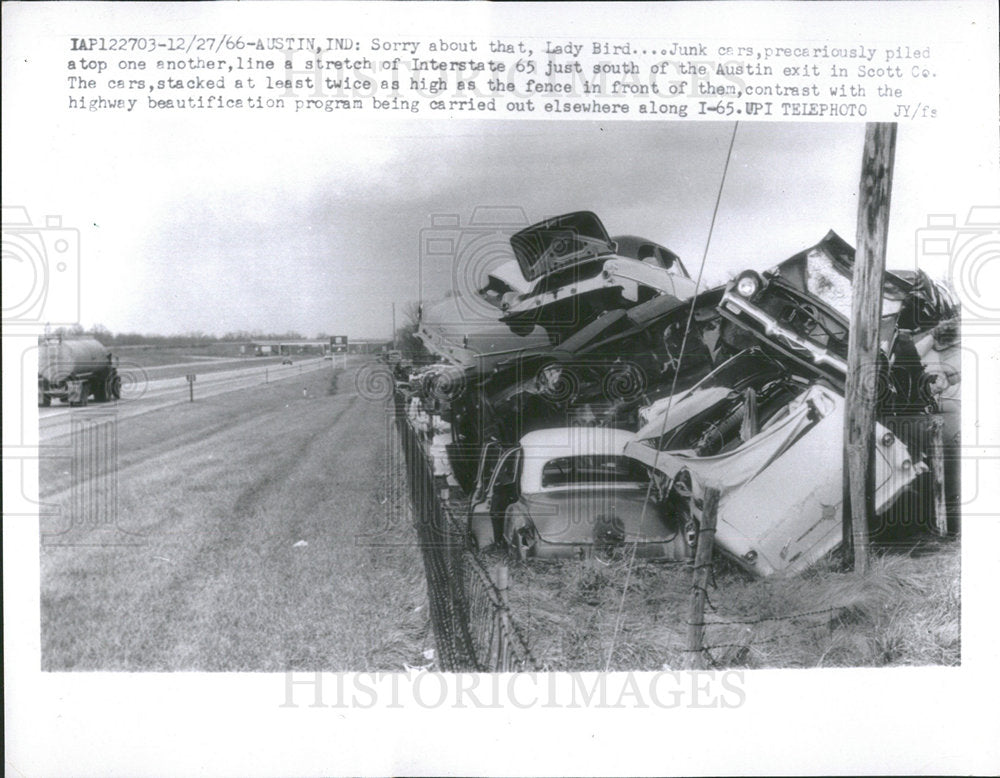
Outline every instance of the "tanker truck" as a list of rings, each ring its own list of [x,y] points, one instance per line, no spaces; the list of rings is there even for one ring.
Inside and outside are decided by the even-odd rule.
[[[108,349],[93,338],[79,338],[67,339],[41,339],[39,346],[38,379],[38,406],[50,406],[53,397],[73,405],[86,405],[92,395],[97,402],[120,399],[121,381],[117,371],[117,360]]]

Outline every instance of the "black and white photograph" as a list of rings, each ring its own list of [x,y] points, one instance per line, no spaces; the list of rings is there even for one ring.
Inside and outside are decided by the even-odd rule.
[[[970,72],[956,42],[961,11],[924,3],[926,19],[949,17],[948,38],[829,35],[777,34],[731,27],[683,37],[619,19],[595,38],[607,11],[577,3],[586,34],[535,28],[498,5],[493,28],[476,3],[290,4],[258,3],[244,34],[236,4],[149,4],[78,4],[95,16],[4,4],[3,242],[5,622],[8,766],[25,775],[780,773],[991,772],[990,665],[997,655],[990,603],[997,558],[995,375],[1000,198],[997,188],[996,90],[962,96],[935,82]],[[822,724],[786,755],[761,742],[741,767],[741,735],[710,758],[698,755],[731,727],[761,738],[806,723],[791,707],[800,696]],[[662,739],[665,726],[698,743],[672,767],[648,756],[614,757],[621,737]],[[578,752],[532,762],[531,736]],[[963,13],[996,32],[996,11],[970,2]],[[412,5],[435,19],[406,36]],[[684,21],[706,25],[705,4],[689,3]],[[935,756],[927,732],[952,737],[964,733]],[[533,23],[551,25],[558,9],[548,4]],[[848,735],[856,716],[882,722]],[[965,710],[980,687],[987,710]],[[73,761],[40,754],[64,744]],[[161,731],[139,739],[146,715]],[[87,743],[102,720],[117,726]]]
[[[124,257],[142,256],[142,276],[125,280],[122,310],[100,310],[101,321],[54,329],[39,339],[40,500],[54,508],[41,521],[42,668],[49,670],[222,671],[582,670],[959,664],[959,313],[954,291],[905,256],[887,271],[872,357],[860,365],[876,414],[875,482],[867,529],[875,569],[863,581],[844,575],[843,445],[855,248],[850,244],[866,140],[865,125],[566,125],[539,122],[526,131],[516,123],[438,125],[340,138],[335,153],[315,154],[320,138],[234,177],[253,146],[206,149],[195,189],[147,194],[142,230],[115,230]],[[701,561],[713,608],[698,607],[699,644],[688,633],[694,555],[711,532],[714,550]],[[119,219],[136,186],[124,185],[88,208],[98,223]],[[127,176],[161,181],[173,163],[148,154]],[[98,172],[85,161],[70,180],[92,182]],[[109,261],[105,274],[128,276]],[[715,516],[704,515],[712,489]]]

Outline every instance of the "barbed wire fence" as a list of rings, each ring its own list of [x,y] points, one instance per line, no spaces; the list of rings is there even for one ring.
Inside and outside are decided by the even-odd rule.
[[[404,394],[396,392],[391,403],[399,449],[403,454],[410,501],[427,580],[431,622],[436,641],[440,669],[447,671],[513,671],[542,669],[543,663],[536,657],[525,636],[536,632],[537,624],[530,607],[518,620],[515,609],[525,607],[524,592],[514,592],[514,609],[508,599],[508,569],[505,561],[472,551],[461,497],[451,496],[436,475],[427,431],[417,428],[407,414]],[[729,617],[730,604],[717,609],[711,597],[727,593],[715,588],[715,575],[719,559],[714,547],[716,499],[712,510],[707,494],[698,532],[694,559],[685,565],[691,584],[686,618],[681,614],[679,629],[661,645],[664,655],[680,656],[681,666],[687,669],[715,669],[737,666],[753,666],[753,655],[769,645],[771,652],[809,632],[821,637],[824,628],[831,636],[839,623],[856,609],[857,600],[848,596],[843,603],[817,608],[789,608],[787,613],[773,614],[781,600],[772,601],[763,617]]]
[[[425,569],[431,624],[435,637],[439,669],[451,672],[511,672],[543,669],[529,645],[508,600],[508,567],[502,559],[491,565],[471,548],[459,500],[451,499],[436,477],[424,432],[415,428],[405,410],[405,398],[397,391],[391,404],[399,447],[403,455],[409,499]],[[662,646],[665,653],[680,652],[685,670],[717,669],[745,664],[754,646],[777,643],[822,628],[830,629],[849,604],[758,618],[721,618],[710,596],[714,581],[715,509],[706,498],[694,559],[684,566],[691,578],[685,641]],[[790,626],[774,634],[753,629],[756,625],[786,623]]]
[[[719,493],[710,487],[706,491],[701,524],[698,530],[695,558],[692,565],[692,582],[687,621],[687,641],[683,652],[685,669],[699,670],[714,669],[750,664],[750,654],[756,647],[770,645],[792,640],[807,633],[819,634],[817,630],[825,630],[831,635],[838,621],[850,613],[857,603],[849,598],[839,604],[804,610],[795,609],[776,615],[740,618],[725,617],[711,600],[710,589],[714,588],[715,565],[719,559],[714,550]],[[768,625],[766,630],[757,629],[762,625]]]
[[[422,433],[415,429],[405,411],[405,399],[397,390],[393,399],[395,422],[404,459],[414,522],[425,568],[431,621],[437,646],[438,664],[442,670],[459,672],[480,671],[500,672],[538,669],[535,660],[512,615],[507,599],[508,576],[505,562],[499,561],[493,571],[471,549],[466,528],[449,499],[447,490],[439,485]]]

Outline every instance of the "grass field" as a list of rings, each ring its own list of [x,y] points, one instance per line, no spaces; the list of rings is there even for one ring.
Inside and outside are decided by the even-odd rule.
[[[180,377],[190,373],[200,375],[246,368],[264,368],[281,364],[284,358],[280,356],[261,357],[240,355],[237,348],[229,344],[219,344],[229,349],[215,349],[221,351],[232,351],[237,353],[205,354],[203,349],[152,347],[125,348],[114,352],[119,361],[119,372],[125,375],[141,375],[150,380]],[[294,362],[317,359],[318,354],[303,354],[290,357]]]
[[[297,379],[229,393],[122,420],[117,426],[117,457],[84,462],[44,457],[39,481],[42,500],[60,508],[60,515],[42,518],[41,573],[42,663],[45,670],[191,670],[195,671],[402,670],[405,664],[427,664],[423,652],[432,647],[421,558],[412,538],[398,473],[386,472],[386,421],[383,408],[356,395],[352,372],[340,375],[320,370]],[[97,496],[114,479],[117,495],[113,511],[102,511]]]
[[[705,640],[715,666],[730,668],[929,665],[956,665],[960,663],[960,549],[957,541],[926,538],[901,546],[878,548],[868,575],[860,577],[819,565],[801,577],[782,579],[754,579],[717,556],[706,622],[737,622],[707,627]],[[687,613],[691,587],[691,570],[684,566],[637,562],[629,575],[627,558],[618,558],[607,564],[594,560],[542,564],[522,563],[512,566],[509,597],[516,619],[526,630],[536,656],[551,670],[635,670],[678,669],[683,667]]]
[[[42,662],[46,670],[192,670],[196,671],[401,670],[408,665],[427,665],[432,639],[421,556],[415,542],[400,465],[382,405],[358,397],[352,369],[309,372],[288,380],[227,393],[111,422],[116,445],[102,448],[97,440],[53,440],[41,462],[40,489],[43,501],[59,513],[42,517],[41,574]],[[717,557],[708,620],[706,639],[716,666],[741,668],[845,666],[954,665],[960,663],[960,551],[958,541],[917,539],[905,546],[879,548],[870,574],[863,579],[822,566],[789,580],[756,580]],[[524,629],[535,656],[547,670],[652,670],[682,667],[691,576],[689,567],[615,559],[607,564],[597,560],[511,564],[509,597],[515,621]]]
[[[251,357],[240,353],[240,343],[217,343],[204,346],[182,347],[154,346],[114,346],[108,347],[124,361],[126,360],[143,367],[151,367],[215,359]]]

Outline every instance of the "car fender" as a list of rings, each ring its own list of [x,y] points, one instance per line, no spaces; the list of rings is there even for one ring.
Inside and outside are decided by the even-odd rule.
[[[503,533],[504,540],[509,544],[511,543],[515,532],[530,525],[531,521],[529,516],[519,502],[515,502],[508,507],[505,513]]]

